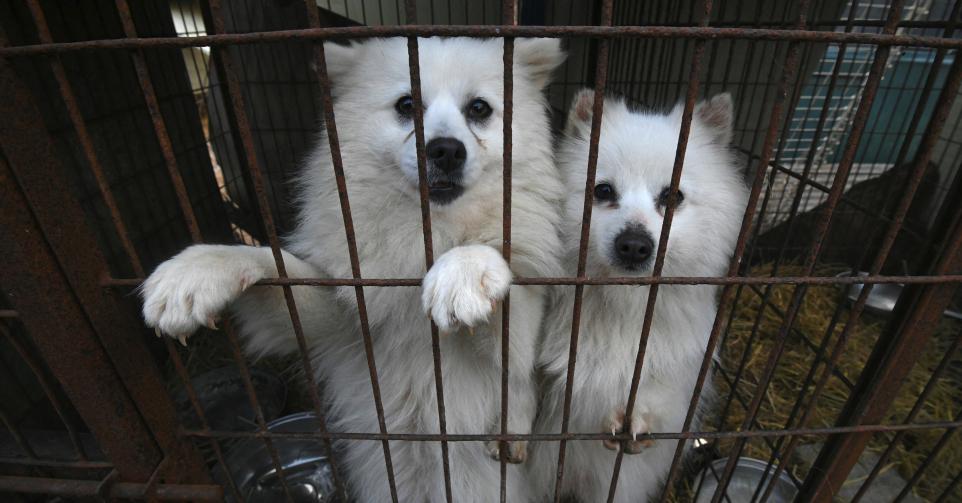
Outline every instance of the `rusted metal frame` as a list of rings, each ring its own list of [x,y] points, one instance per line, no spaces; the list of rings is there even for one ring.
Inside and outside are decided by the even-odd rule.
[[[846,44],[840,44],[813,137],[813,142],[807,153],[800,180],[808,180],[811,175],[818,142],[827,119],[831,99],[834,93],[847,48]],[[800,390],[800,395],[804,395],[814,376],[820,362],[825,361],[825,354],[836,324],[844,306],[844,294],[841,294],[837,308],[833,315],[826,334],[815,351],[812,365]],[[789,211],[789,230],[779,249],[771,275],[776,275],[788,244],[789,236],[794,228],[798,211],[805,193],[805,184],[798,183]],[[752,342],[757,338],[763,311],[771,304],[770,298],[774,285],[766,285],[762,300],[762,304],[753,326],[750,340],[742,359],[736,380],[736,386],[740,379],[749,354]],[[754,503],[765,484],[770,470],[776,459],[787,459],[782,455],[778,455],[783,443],[780,438],[771,452],[760,482],[756,486],[751,502]],[[859,2],[855,0],[850,4],[845,31],[851,31],[851,23]],[[828,362],[825,367],[833,374],[842,375],[835,362]],[[787,428],[802,404],[800,399],[795,405],[786,426]],[[778,165],[782,149],[781,143],[774,165]],[[795,81],[800,85],[805,79],[799,78]],[[756,230],[755,239],[759,234],[760,226]],[[782,142],[786,141],[787,135],[782,135]],[[790,109],[795,109],[797,100]],[[754,241],[750,249],[754,250]],[[791,114],[785,115],[790,120]],[[776,474],[772,480],[778,479]],[[804,341],[809,342],[806,336]],[[785,319],[784,312],[781,317]]]
[[[936,105],[935,114],[930,121],[921,144],[915,167],[904,191],[890,225],[883,238],[882,245],[874,259],[870,274],[878,274],[886,262],[889,253],[927,168],[928,162],[953,102],[962,77],[962,65],[954,65]],[[836,340],[836,345],[829,359],[831,368],[836,366],[852,331],[857,325],[861,314],[874,285],[865,285],[851,310],[841,333]],[[805,425],[813,413],[820,395],[830,377],[827,366],[822,373],[799,423]],[[804,399],[804,394],[817,366],[813,365],[807,377],[801,393],[785,426],[790,426]],[[920,100],[912,120],[911,130],[915,129],[927,104],[927,92]],[[767,500],[774,488],[774,482],[784,470],[784,463],[780,463],[762,498],[763,502]],[[791,438],[780,458],[789,459],[799,440],[798,436]],[[868,487],[881,465],[879,463],[862,486],[859,493],[863,493]],[[929,75],[928,84],[934,83],[941,65],[935,65]],[[831,337],[834,327],[833,323],[827,331],[825,337],[826,342]],[[911,139],[911,135],[902,147],[903,156]],[[839,311],[845,302],[840,301]],[[956,2],[956,7],[961,6],[962,2]],[[895,446],[894,441],[889,449]]]
[[[176,437],[176,414],[152,359],[141,340],[123,335],[139,333],[141,326],[117,297],[97,286],[101,276],[107,273],[106,263],[82,220],[83,211],[71,197],[50,137],[28,89],[5,63],[1,65],[4,115],[9,119],[0,130],[0,141],[10,165],[4,168],[4,177],[10,181],[7,187],[10,215],[20,215],[21,222],[11,218],[5,225],[21,233],[26,226],[32,229],[23,239],[34,239],[33,249],[42,250],[36,256],[34,275],[21,278],[22,269],[9,270],[5,287],[12,292],[37,285],[36,277],[48,277],[51,299],[61,294],[75,302],[41,304],[30,295],[20,297],[22,303],[33,311],[30,320],[19,305],[25,327],[35,336],[38,349],[92,431],[127,479],[145,478],[148,464],[151,470],[158,460],[150,461],[157,445],[177,460],[167,475],[173,479],[190,482],[209,480],[198,452],[186,441]],[[73,324],[71,335],[80,342],[63,345],[56,338],[66,330],[63,325],[47,326],[59,317]],[[77,380],[70,376],[87,368],[83,378]],[[85,347],[82,359],[68,357]],[[86,133],[82,119],[76,126],[81,135]],[[119,411],[111,418],[105,417],[106,410]],[[18,256],[20,249],[7,252],[10,257]],[[92,169],[100,168],[95,154]],[[14,186],[14,178],[19,184],[20,193]]]
[[[418,36],[410,36],[407,41],[411,95],[414,102],[414,130],[418,177],[418,184],[425,258],[425,271],[429,271],[434,263],[432,224],[431,220],[427,171],[426,144],[424,128],[424,108],[420,75]],[[440,334],[436,323],[430,319],[430,330],[438,415],[439,432],[445,434],[447,430],[440,345]],[[442,467],[445,486],[445,498],[448,503],[453,501],[450,474],[449,445],[443,440],[440,444],[442,459]],[[405,0],[406,20],[412,24],[417,18],[416,0]]]
[[[962,472],[959,472],[952,480],[941,494],[936,500],[936,503],[942,503],[947,502],[949,498],[959,486],[962,481]]]
[[[352,273],[353,279],[361,279],[361,272],[349,196],[348,194],[335,117],[332,93],[332,87],[327,70],[325,49],[323,43],[314,43],[313,47],[315,60],[315,70],[319,85],[322,110],[324,115],[326,135],[328,139],[332,162],[338,193]],[[307,0],[305,4],[309,25],[313,28],[320,27],[320,21],[315,1]],[[364,314],[360,321],[362,326],[369,332],[364,294],[362,286],[355,286],[355,299],[359,307],[365,305]],[[313,399],[316,412],[321,420],[319,427],[320,431],[327,431],[318,394],[315,390]],[[331,464],[338,492],[346,497],[347,493],[342,482],[335,463]],[[325,441],[325,448],[331,462],[335,459],[330,441]],[[311,368],[311,363],[305,351],[301,351],[306,368]],[[312,386],[316,386],[315,380],[311,379]],[[372,350],[370,362],[374,363]]]
[[[661,276],[667,250],[679,189],[695,107],[698,96],[706,41],[697,39],[694,46],[689,76],[689,83],[683,109],[671,180],[669,186],[669,197],[665,208],[656,255],[651,274],[652,278]],[[654,284],[649,287],[641,332],[625,409],[624,423],[627,427],[631,424],[634,406],[636,402],[647,345],[650,334],[660,284]],[[625,449],[622,443],[622,448],[617,451],[607,499],[608,503],[614,501]],[[704,26],[709,22],[712,6],[712,0],[705,0],[702,21]]]
[[[704,95],[707,99],[710,96],[711,88],[719,83],[712,81],[712,77],[715,73],[719,59],[717,58],[719,51],[719,44],[712,44],[707,66],[708,69],[706,74],[707,76],[705,84],[703,88]],[[719,26],[727,10],[728,5],[725,0],[718,0],[718,7],[716,10],[718,20],[711,25]]]
[[[962,332],[960,332],[946,349],[942,358],[936,367],[912,408],[903,421],[904,424],[911,424],[922,410],[929,396],[936,386],[953,359],[956,352],[962,343]],[[904,437],[904,431],[895,434],[885,451],[880,455],[875,465],[851,500],[852,503],[856,503],[862,500],[870,486],[881,472],[889,458],[902,441]]]
[[[119,239],[123,248],[130,257],[136,256],[136,250],[130,238],[115,199],[109,193],[109,183],[100,163],[80,110],[76,96],[70,83],[63,65],[59,58],[50,58],[49,63],[75,133],[85,159],[90,167],[96,183],[103,197],[105,204],[117,230]],[[41,44],[52,44],[53,40],[43,11],[38,0],[29,0],[28,6],[36,28],[38,38]],[[132,263],[134,270],[138,275],[143,276],[143,268],[139,260]],[[7,43],[5,39],[0,44],[0,51],[7,47]]]
[[[503,42],[503,161],[502,176],[503,180],[502,195],[502,255],[510,267],[512,246],[511,238],[512,198],[512,167],[513,138],[512,131],[513,109],[513,63],[515,40],[511,37],[504,37]],[[500,428],[501,434],[508,434],[509,378],[510,290],[502,300],[501,325],[501,395]],[[507,502],[507,462],[509,451],[507,442],[499,442],[500,483],[500,502]],[[502,5],[504,25],[517,25],[517,0],[504,0]]]
[[[586,278],[587,252],[589,241],[594,188],[597,168],[601,127],[608,73],[608,62],[610,51],[610,40],[599,41],[595,66],[592,117],[586,173],[581,230],[576,274],[578,278]],[[572,309],[572,318],[562,415],[561,434],[567,434],[570,421],[571,403],[577,359],[577,354],[584,289],[585,284],[576,285]],[[562,485],[566,452],[566,442],[562,439],[559,444],[558,465],[556,475],[553,502],[560,503],[562,496]],[[612,20],[613,0],[602,0],[600,24],[610,27]]]
[[[724,314],[730,307],[734,308],[733,298],[736,290],[729,284],[722,290],[716,314],[706,347],[705,355],[695,384],[682,430],[687,431],[691,426],[721,333],[726,318]],[[769,126],[763,144],[760,162],[760,166],[767,165],[772,156],[779,131],[778,127],[788,96],[788,89],[795,78],[800,62],[800,44],[796,42],[789,46],[783,65],[782,76],[775,102],[772,108]],[[753,181],[735,248],[726,276],[735,277],[746,249],[748,239],[753,227],[752,223],[767,169],[758,169]],[[662,497],[663,502],[667,497],[667,493],[673,484],[684,448],[684,442],[678,441]],[[798,29],[803,27],[808,4],[806,0],[797,25]]]
[[[448,25],[404,25],[400,26],[365,26],[298,29],[243,33],[226,33],[193,37],[157,37],[126,39],[105,39],[75,42],[25,45],[0,48],[0,57],[29,56],[91,50],[112,50],[165,47],[218,47],[235,45],[278,42],[291,39],[318,40],[384,37],[475,37],[479,38],[502,37],[545,37],[550,38],[587,37],[601,39],[628,38],[657,38],[730,39],[863,44],[885,46],[907,46],[956,49],[962,47],[962,40],[926,36],[824,31],[747,28],[647,26],[532,26],[474,25],[470,26]]]
[[[512,434],[502,435],[498,433],[484,434],[427,434],[335,432],[330,431],[324,434],[313,432],[244,432],[225,430],[206,431],[202,430],[185,429],[181,432],[186,436],[201,438],[270,438],[287,440],[291,439],[321,439],[325,437],[334,439],[357,440],[391,440],[415,442],[437,442],[442,440],[450,442],[509,441],[523,440],[544,442],[549,441],[593,441],[614,439],[626,441],[633,439],[630,433],[620,433],[612,437],[611,433],[548,433]],[[663,432],[640,434],[637,438],[654,440],[679,439],[688,440],[696,438],[713,439],[742,438],[774,438],[793,435],[832,435],[854,433],[894,432],[910,430],[918,431],[962,427],[962,419],[953,421],[944,421],[909,424],[867,424],[863,425],[769,430],[759,429],[747,430]]]
[[[217,54],[225,77],[236,124],[252,181],[261,223],[267,236],[279,279],[288,277],[277,232],[266,190],[266,182],[257,154],[239,79],[233,65],[232,57],[225,49]],[[244,386],[254,410],[256,422],[261,430],[266,431],[267,425],[260,403],[250,378],[248,365],[242,353],[238,339],[229,322],[225,321],[224,326],[234,357],[237,362]],[[307,353],[307,343],[291,286],[283,286],[283,293],[302,361],[308,363],[305,372],[312,371]],[[281,481],[287,501],[294,501],[276,450],[268,438],[265,444]],[[222,8],[219,0],[209,1],[210,16],[214,33],[226,33]],[[308,385],[313,393],[317,391],[312,373],[305,376],[309,381]],[[323,419],[318,416],[319,426]]]
[[[2,309],[0,312],[0,319],[11,319],[19,317],[17,311],[10,309]]]
[[[761,298],[761,302],[747,342],[734,377],[733,388],[737,388],[741,381],[743,373],[752,349],[759,336],[759,330],[765,308],[770,305],[770,297],[773,288],[773,284],[767,284]],[[757,214],[760,219],[766,214],[773,192],[776,174],[774,171],[768,175],[768,182],[762,202]],[[793,89],[788,110],[795,111],[804,79],[797,78]],[[772,165],[779,166],[785,143],[787,139],[787,134],[780,134]],[[735,316],[735,311],[741,297],[742,289],[738,289],[729,314],[729,321],[724,333],[728,334]],[[756,225],[746,253],[748,257],[753,257],[756,243],[761,231],[761,225]],[[770,276],[777,276],[780,267],[784,249],[783,244],[773,265]],[[719,423],[725,420],[733,397],[728,396],[719,416]],[[791,123],[792,113],[785,113],[781,131],[787,132]],[[800,183],[796,188],[796,199],[800,200],[805,186]],[[743,264],[743,274],[749,274],[750,260]],[[791,215],[789,224],[791,229],[794,223],[794,210]],[[757,140],[757,135],[752,141],[752,152]],[[806,48],[805,55],[801,55],[801,60],[805,61],[808,50]],[[765,166],[759,164],[757,169],[764,170]],[[767,99],[768,94],[766,89],[764,103]],[[802,177],[807,179],[807,170]],[[763,112],[759,111],[759,122]]]
[[[838,424],[856,424],[870,422],[885,415],[906,375],[911,369],[951,299],[953,286],[927,287],[910,287],[905,290],[896,307],[895,315],[876,345],[860,377],[857,385],[839,417]],[[802,489],[802,493],[818,501],[823,501],[836,491],[854,465],[869,439],[862,434],[830,438],[821,452]],[[953,214],[945,227],[946,244],[936,258],[933,270],[936,274],[952,272],[962,267],[962,207],[957,206],[957,201],[947,199]],[[941,99],[957,92],[962,72],[962,61],[953,64],[949,80],[957,85],[953,88],[945,87],[936,108],[936,113],[929,125],[929,130],[941,128],[940,116],[949,112],[941,108],[948,105]],[[926,156],[930,154],[931,146],[924,143],[916,169],[921,169]],[[937,135],[930,135],[928,130],[924,139],[934,142]]]
[[[30,144],[18,145],[6,142],[12,132],[20,138],[34,142],[44,137],[41,123],[26,124],[26,117],[39,120],[39,112],[34,116],[22,100],[28,97],[9,87],[9,68],[2,68],[4,74],[0,81],[0,109],[13,115],[2,114],[8,119],[0,129],[4,156],[0,160],[0,223],[4,235],[17,238],[0,240],[0,252],[5,259],[0,275],[4,290],[22,315],[21,320],[30,333],[43,335],[35,338],[36,346],[101,445],[107,457],[120,467],[126,480],[145,480],[160,457],[159,449],[100,344],[56,260],[7,161],[14,162],[31,158],[37,163],[29,168],[44,171],[44,160],[34,156]]]
[[[908,495],[913,487],[918,483],[925,471],[946,447],[958,430],[958,427],[950,427],[945,431],[922,464],[917,469],[893,501],[893,503],[898,503],[904,500]],[[962,410],[955,417],[955,421],[962,419]]]
[[[90,497],[105,496],[111,499],[146,499],[150,497],[160,500],[170,500],[223,501],[223,492],[220,486],[208,484],[157,484],[154,488],[153,494],[149,494],[149,487],[146,483],[114,482],[106,486],[102,486],[102,481],[63,479],[57,478],[27,477],[0,475],[0,491],[30,494],[41,494],[74,497],[83,496]],[[106,494],[100,494],[100,487],[106,487]]]
[[[190,211],[186,211],[191,205],[184,182],[179,169],[171,140],[167,130],[148,68],[142,50],[131,52],[134,68],[142,90],[144,98],[154,129],[157,141],[163,156],[180,207],[192,238],[195,242],[201,240],[201,235],[195,215]],[[137,38],[138,36],[127,0],[115,0],[115,6],[123,27],[124,33],[127,38]],[[133,250],[127,250],[128,254]]]
[[[668,202],[665,206],[665,213],[662,223],[654,265],[651,274],[654,279],[660,277],[668,249],[668,241],[674,216],[677,197],[688,144],[688,140],[698,95],[702,62],[705,52],[705,41],[697,40],[693,49],[691,69],[688,79],[688,88],[682,113],[681,126],[678,135],[678,143],[675,150],[675,158],[668,191]],[[638,343],[638,348],[626,405],[624,424],[630,425],[641,379],[641,371],[643,366],[655,310],[655,303],[658,297],[659,284],[654,284],[649,287],[644,317]],[[608,492],[608,503],[614,501],[625,448],[620,448],[617,452]],[[700,26],[708,26],[712,11],[712,0],[704,0]],[[664,498],[669,490],[667,483],[661,498]],[[683,446],[684,442],[680,442],[679,447]]]
[[[890,51],[890,47],[884,46],[877,49],[865,86],[863,95],[853,119],[851,132],[834,180],[831,192],[826,203],[826,208],[820,216],[815,232],[815,237],[805,261],[804,274],[809,275],[813,272],[821,246],[831,224],[833,213],[844,190],[849,172],[854,162],[854,158],[871,109]],[[749,427],[751,423],[747,418],[753,418],[757,414],[764,396],[784,349],[788,334],[800,309],[807,288],[799,285],[795,290],[784,320],[775,339],[775,345],[771,350],[745,422],[745,427]],[[713,499],[713,503],[717,502],[721,494],[725,492],[745,442],[738,439],[729,457],[723,479],[716,489]],[[894,0],[891,6],[885,31],[890,34],[896,29],[904,1]]]
[[[683,285],[762,285],[773,284],[840,285],[863,284],[919,284],[958,283],[962,282],[962,274],[946,274],[948,275],[898,276],[875,275],[865,276],[782,276],[777,277],[757,276],[712,276],[706,277],[692,276],[630,277],[518,277],[513,280],[513,285],[645,285],[660,284]],[[416,287],[421,285],[421,278],[267,278],[257,281],[254,286],[300,285],[307,286],[367,286],[390,287]],[[138,286],[145,280],[142,278],[106,278],[100,284],[105,287],[129,288]]]
[[[111,189],[95,151],[72,89],[61,62],[53,59],[51,64],[73,126],[83,148],[86,158],[97,183],[100,193],[109,209],[115,229],[133,268],[140,275],[144,275],[144,270],[138,253],[132,243],[125,225],[120,215]],[[149,92],[145,89],[145,98],[155,106],[151,108],[152,119],[156,119],[155,126],[159,123],[158,137],[163,134],[167,141],[158,138],[160,146],[165,152],[165,159],[169,156],[173,159],[172,147],[167,136],[152,87],[149,74],[137,72],[142,84],[146,83],[150,88]],[[37,1],[31,1],[30,7],[41,41],[53,42],[42,9]],[[188,201],[187,206],[182,206],[192,236],[199,239],[196,222]],[[171,172],[180,182],[174,181],[178,194],[178,200],[182,202],[187,201],[184,186],[175,165]],[[170,339],[164,340],[175,364],[183,366],[179,356]],[[188,377],[183,381],[188,394],[196,401],[195,393]],[[198,407],[196,412],[205,426],[206,419],[202,409]],[[222,453],[215,441],[215,452],[223,465]],[[132,25],[126,29],[133,27],[127,10],[126,16]],[[120,11],[121,18],[126,17]],[[153,97],[147,99],[148,94]]]
[[[50,382],[47,373],[33,352],[29,350],[22,340],[7,328],[5,324],[0,323],[0,332],[9,342],[19,356],[21,361],[26,364],[34,375],[37,381],[65,428],[78,459],[82,461],[88,461],[89,459],[82,445],[75,424],[67,415],[65,407],[54,384]]]
[[[0,407],[0,422],[2,422],[11,435],[18,446],[28,458],[33,459],[39,458],[29,444],[15,423],[9,418],[4,410]]]
[[[156,494],[157,486],[168,464],[170,458],[166,455],[155,468],[149,479],[147,481],[143,492],[148,502],[151,503],[158,501]]]
[[[72,461],[49,459],[41,459],[0,457],[0,466],[5,465],[11,465],[23,467],[58,468],[85,470],[97,470],[112,469],[113,465],[109,462],[105,461]]]

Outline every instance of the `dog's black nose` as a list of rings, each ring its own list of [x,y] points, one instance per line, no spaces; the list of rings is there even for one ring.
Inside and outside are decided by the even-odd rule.
[[[462,142],[454,138],[445,137],[432,139],[426,146],[426,152],[427,158],[436,167],[446,174],[453,174],[462,168],[465,162],[467,155],[466,148]]]
[[[654,242],[651,236],[647,232],[633,229],[629,229],[621,232],[616,238],[614,242],[615,253],[621,263],[628,267],[639,266],[649,259],[654,250]]]

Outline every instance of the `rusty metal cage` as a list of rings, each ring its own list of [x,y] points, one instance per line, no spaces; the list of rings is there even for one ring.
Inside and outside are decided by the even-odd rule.
[[[365,287],[417,287],[422,278],[368,278],[361,274],[322,41],[388,37],[407,38],[415,121],[426,266],[433,262],[417,37],[503,37],[505,90],[503,256],[511,262],[512,49],[517,36],[565,38],[570,59],[548,94],[557,119],[575,88],[588,85],[595,91],[578,270],[574,277],[517,277],[515,285],[574,285],[577,317],[585,284],[645,284],[650,291],[626,411],[635,401],[659,285],[720,285],[719,306],[682,431],[648,434],[654,440],[678,442],[660,501],[685,500],[700,489],[683,465],[683,444],[694,438],[727,462],[708,471],[718,484],[712,503],[725,496],[739,457],[748,450],[768,457],[752,501],[768,501],[781,474],[788,473],[801,501],[878,500],[872,490],[898,450],[918,460],[891,500],[958,501],[962,496],[962,468],[931,474],[952,450],[962,419],[962,394],[934,413],[930,404],[940,382],[962,389],[962,324],[942,319],[962,278],[962,133],[960,0],[816,1],[567,2],[367,1],[92,1],[1,0],[0,7],[0,256],[3,397],[0,412],[7,434],[0,446],[0,491],[26,502],[36,495],[173,500],[243,500],[228,470],[217,485],[205,455],[225,467],[225,444],[236,438],[263,441],[283,482],[273,442],[287,438],[314,438],[330,451],[332,439],[381,442],[393,500],[397,501],[389,441],[438,443],[451,502],[447,443],[522,440],[561,443],[557,487],[564,475],[565,444],[613,438],[610,433],[569,431],[568,420],[579,333],[572,324],[564,425],[558,434],[508,434],[508,367],[502,369],[500,433],[448,434],[446,428],[438,330],[431,329],[440,434],[391,433],[386,426],[364,297]],[[662,276],[674,208],[668,206],[651,277],[592,278],[584,270],[604,94],[614,92],[641,106],[660,107],[682,100],[684,113],[670,187],[678,189],[695,101],[718,90],[732,90],[739,106],[735,139],[751,190],[734,253],[724,277]],[[187,351],[147,334],[130,294],[151,268],[191,242],[266,243],[272,250],[280,277],[259,281],[259,288],[282,288],[300,350],[301,385],[319,422],[316,433],[271,433],[237,336],[226,326],[226,355],[237,364],[257,427],[245,432],[212,429],[192,384]],[[380,431],[329,431],[294,297],[293,286],[353,286]],[[346,278],[287,278],[279,237],[291,224],[284,183],[316,132],[316,120],[327,129],[353,274]],[[858,336],[872,288],[888,284],[906,285],[892,313],[869,339]],[[774,415],[769,393],[779,382],[787,348],[799,346],[804,354],[787,415]],[[722,387],[715,422],[692,432],[693,417],[710,374]],[[816,330],[798,327],[813,289],[834,288],[825,324]],[[170,391],[173,380],[185,389],[199,426],[179,418]],[[608,500],[617,490],[622,451],[618,452]],[[504,315],[501,358],[507,360],[509,329]],[[815,450],[807,463],[792,461],[802,446]],[[868,452],[876,453],[862,475],[851,477]],[[506,459],[501,457],[501,498],[505,500]],[[732,336],[736,324],[748,326],[744,340]],[[864,285],[852,302],[845,296],[852,285]],[[864,354],[852,354],[853,344],[866,344]],[[337,489],[344,489],[331,455]]]

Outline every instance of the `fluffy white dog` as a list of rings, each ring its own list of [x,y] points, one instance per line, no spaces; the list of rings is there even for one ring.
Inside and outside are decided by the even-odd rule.
[[[660,287],[638,393],[630,425],[624,424],[626,402],[640,338],[649,288],[645,286],[585,286],[577,363],[574,378],[569,429],[573,432],[680,432],[716,311],[716,288],[712,286],[664,286]],[[666,207],[682,113],[680,105],[668,115],[630,110],[622,100],[605,99],[587,262],[587,275],[594,277],[650,275]],[[724,93],[696,106],[663,271],[665,275],[704,276],[722,275],[727,269],[746,203],[747,190],[729,152],[733,107],[730,95]],[[594,92],[583,89],[573,102],[557,162],[566,176],[568,195],[563,240],[567,251],[564,263],[570,275],[576,270]],[[574,287],[557,288],[552,296],[539,363],[546,373],[546,386],[536,427],[537,432],[560,432],[569,351]],[[606,501],[618,442],[576,441],[568,442],[563,487],[564,493],[584,502]],[[675,450],[676,440],[627,442],[615,502],[644,502],[661,486]],[[557,442],[538,442],[529,466],[541,499],[553,495],[558,455]]]
[[[514,51],[512,258],[510,269],[502,257],[502,171],[503,41],[433,37],[420,40],[420,65],[434,248],[438,258],[426,277],[406,39],[377,39],[349,46],[325,44],[362,274],[370,278],[424,277],[423,288],[364,288],[388,432],[433,434],[439,431],[428,312],[442,331],[441,349],[448,433],[498,433],[500,410],[500,301],[510,288],[510,432],[530,433],[537,405],[533,374],[537,337],[546,301],[544,288],[511,286],[512,273],[525,276],[557,275],[561,268],[557,209],[564,191],[555,166],[543,89],[564,56],[557,39],[518,39]],[[142,286],[146,323],[172,336],[187,336],[202,325],[211,325],[225,308],[236,318],[248,352],[255,356],[292,353],[298,349],[280,287],[248,287],[258,280],[278,275],[269,248],[197,245],[160,265]],[[325,384],[332,431],[378,432],[377,418],[361,335],[354,288],[293,288],[319,381]],[[286,241],[284,257],[290,277],[351,277],[351,267],[327,139],[322,137],[296,182],[300,189],[298,226]],[[399,499],[404,502],[445,501],[438,442],[390,442]],[[496,445],[454,441],[450,445],[451,480],[455,501],[489,502],[498,500],[499,480]],[[354,498],[365,503],[390,501],[388,478],[380,441],[344,442],[344,471]],[[520,468],[512,467],[508,474],[508,501],[525,501],[528,487]],[[525,443],[511,443],[509,460],[518,464],[526,458]]]

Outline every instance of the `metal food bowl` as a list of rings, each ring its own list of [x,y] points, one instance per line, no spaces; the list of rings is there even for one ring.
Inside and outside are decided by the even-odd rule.
[[[756,491],[758,484],[762,482],[767,462],[753,458],[739,457],[726,492],[729,501],[734,503],[751,501]],[[725,468],[728,458],[715,460],[701,472],[694,486],[701,488],[695,499],[696,503],[710,503],[718,485],[718,480]],[[797,488],[788,474],[783,471],[777,480],[768,501],[774,503],[791,503],[797,494]],[[764,479],[766,484],[770,483],[776,467],[772,467]]]
[[[255,415],[240,372],[236,366],[227,366],[208,371],[190,380],[208,423],[213,430],[248,431],[256,426]],[[250,378],[265,418],[268,422],[279,415],[284,406],[286,397],[286,387],[283,381],[272,372],[254,367],[249,367]],[[180,417],[185,425],[191,427],[200,427],[201,423],[188,396],[186,389],[182,389],[174,396]]]
[[[874,285],[866,300],[865,309],[876,314],[887,316],[891,314],[894,309],[904,287],[904,285],[895,283],[882,283]],[[863,283],[853,283],[849,288],[847,296],[850,302],[855,303],[860,295],[864,285]],[[944,315],[955,319],[962,320],[962,314],[951,310],[945,310]],[[849,271],[837,274],[837,277],[849,277],[852,273]],[[856,274],[859,276],[868,276],[869,273],[861,271]]]
[[[331,468],[324,445],[317,439],[302,438],[295,439],[275,438],[273,444],[277,452],[280,464],[294,503],[341,503],[345,501],[336,494]],[[264,441],[258,438],[248,438],[234,446],[225,457],[232,478],[241,496],[249,503],[269,503],[286,500],[284,489]],[[303,433],[317,433],[318,423],[313,413],[305,412],[282,417],[268,424],[268,429],[272,432]],[[220,483],[226,485],[223,469],[219,465],[214,467],[213,476]],[[229,489],[225,491],[226,501],[235,501]]]

